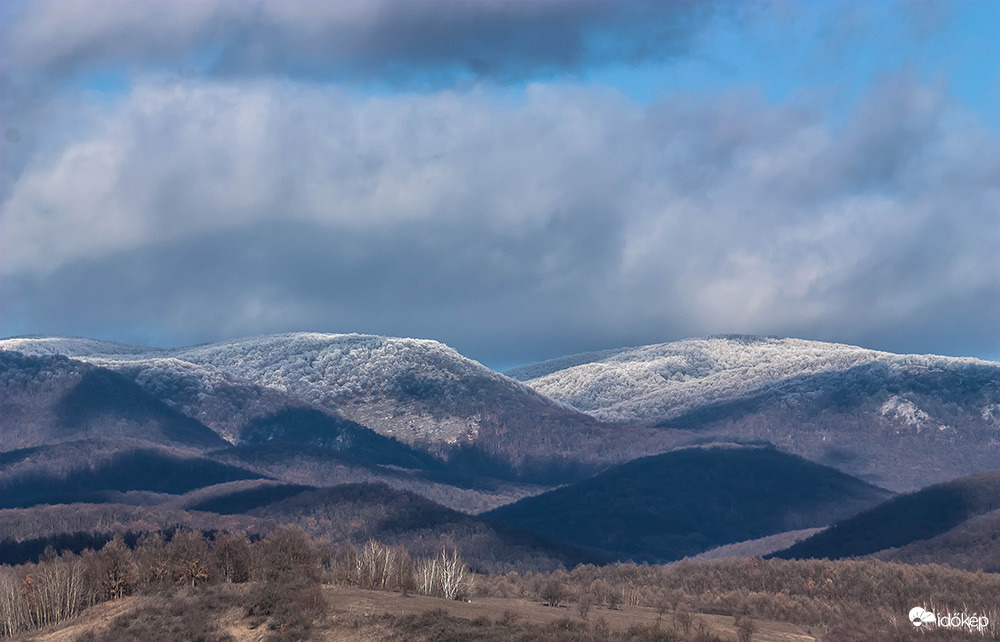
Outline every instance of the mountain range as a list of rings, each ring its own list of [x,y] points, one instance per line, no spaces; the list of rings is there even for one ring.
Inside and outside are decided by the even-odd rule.
[[[471,541],[485,569],[504,566],[484,541],[540,568],[577,561],[668,561],[749,540],[794,541],[786,532],[808,533],[887,507],[872,520],[901,520],[890,504],[919,489],[1000,468],[1000,364],[967,358],[899,355],[822,342],[732,335],[575,355],[498,373],[436,341],[347,334],[293,333],[171,349],[151,348],[82,338],[22,337],[0,340],[0,524],[11,524],[18,542],[55,537],[60,529],[41,525],[46,519],[81,525],[58,506],[95,516],[142,510],[118,525],[140,531],[176,523],[233,525],[262,532],[282,518],[303,523],[320,536],[359,538],[376,532],[410,542],[445,536]],[[862,554],[963,558],[957,548],[981,545],[983,532],[996,532],[995,508],[978,504],[945,531],[928,533],[930,548],[896,540]],[[835,526],[799,543],[794,555],[832,554],[826,539],[848,527]],[[352,523],[385,525],[342,530],[329,515],[349,515]],[[410,507],[387,518],[386,506]]]

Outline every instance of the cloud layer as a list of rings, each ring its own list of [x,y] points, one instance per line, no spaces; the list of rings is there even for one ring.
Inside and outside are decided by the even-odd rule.
[[[263,0],[109,0],[92,6],[60,0],[8,4],[0,44],[0,107],[5,125],[0,173],[0,333],[70,333],[168,345],[293,329],[371,332],[437,338],[495,366],[578,351],[724,332],[776,334],[850,342],[887,350],[1000,355],[1000,135],[953,98],[947,83],[901,69],[886,73],[839,117],[804,93],[777,102],[752,86],[704,93],[674,91],[651,103],[585,80],[589,71],[689,57],[710,23],[725,15],[766,30],[786,10],[802,18],[802,7],[764,4],[588,0],[267,2]],[[931,39],[943,5],[909,3],[898,7],[924,21],[913,38]],[[860,37],[849,19],[825,37],[846,42]]]
[[[37,0],[22,6],[7,46],[13,65],[58,75],[111,66],[158,64],[220,74],[284,74],[326,77],[330,75],[400,77],[416,69],[450,75],[463,71],[478,76],[512,77],[556,70],[575,70],[599,60],[660,60],[683,49],[688,39],[720,3],[701,0],[573,0],[517,0],[471,2],[467,0],[345,0],[336,2],[245,0],[104,0],[98,4],[59,0]]]
[[[2,204],[4,331],[141,334],[178,342],[296,328],[367,331],[436,337],[490,362],[549,356],[570,350],[729,331],[772,333],[853,341],[905,351],[933,344],[957,352],[991,349],[1000,320],[996,213],[1000,208],[1000,140],[947,98],[943,89],[900,75],[870,92],[846,124],[835,129],[807,105],[769,105],[747,90],[705,97],[677,97],[644,107],[611,90],[574,85],[533,85],[524,93],[481,89],[372,97],[329,85],[273,80],[246,82],[197,80],[142,85],[94,118],[87,136],[33,159]]]

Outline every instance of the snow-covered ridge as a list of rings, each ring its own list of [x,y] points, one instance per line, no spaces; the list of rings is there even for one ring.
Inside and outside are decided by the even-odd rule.
[[[17,337],[0,340],[0,349],[16,351],[35,356],[59,355],[84,360],[102,358],[116,360],[129,358],[134,359],[145,359],[170,355],[170,350],[108,341],[77,337],[50,337],[31,336],[27,337]]]
[[[788,378],[842,370],[877,361],[902,370],[955,366],[967,364],[998,365],[976,359],[918,355],[898,355],[846,345],[794,339],[737,336],[704,338],[569,356],[516,369],[507,374],[524,381],[541,393],[606,421],[643,423],[676,417],[705,404],[736,399]]]
[[[320,368],[324,375],[347,376],[370,385],[399,371],[404,364],[410,366],[419,361],[431,366],[446,366],[457,376],[472,371],[499,381],[507,381],[505,377],[460,354],[452,348],[433,340],[394,338],[375,335],[308,333],[301,332],[256,337],[178,348],[156,348],[83,338],[43,337],[17,337],[0,340],[0,349],[16,351],[31,355],[60,355],[106,366],[112,366],[125,362],[149,362],[160,367],[173,367],[189,371],[198,369],[201,376],[210,375],[209,371],[216,368],[240,376],[278,369],[285,374]],[[276,381],[283,378],[272,372],[271,378]]]
[[[334,409],[349,400],[363,398],[435,399],[436,408],[462,397],[529,393],[610,422],[647,423],[676,417],[706,404],[736,399],[795,377],[845,370],[876,361],[902,371],[970,365],[1000,365],[975,359],[919,355],[898,355],[846,345],[796,339],[741,336],[712,337],[573,355],[519,368],[502,375],[436,341],[357,334],[287,333],[172,349],[153,348],[79,338],[23,337],[0,340],[0,348],[36,355],[62,355],[126,372],[146,389],[163,398],[175,398],[179,387],[187,400],[214,394],[215,388],[246,385],[262,386],[293,396],[304,403]]]
[[[176,387],[181,381],[205,394],[211,394],[214,384],[236,384],[239,380],[289,393],[307,403],[333,408],[347,399],[361,395],[390,395],[422,387],[446,393],[475,382],[478,387],[487,382],[492,388],[538,396],[534,390],[461,355],[453,349],[437,341],[356,334],[286,333],[171,349],[148,348],[88,339],[45,337],[23,337],[0,340],[0,349],[14,350],[33,355],[61,355],[120,371],[127,371],[145,388],[153,393],[161,384]]]
[[[417,383],[459,384],[471,378],[486,379],[495,384],[510,388],[521,385],[436,341],[354,334],[292,333],[204,345],[177,351],[175,357],[194,363],[216,367],[239,377],[251,379],[260,384],[288,391],[311,403],[334,406],[347,398],[365,394],[392,394],[397,386]]]

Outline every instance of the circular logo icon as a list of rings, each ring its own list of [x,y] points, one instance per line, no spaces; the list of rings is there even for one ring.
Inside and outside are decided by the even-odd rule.
[[[935,622],[935,618],[934,614],[920,607],[915,607],[909,611],[909,619],[916,628],[926,624]]]

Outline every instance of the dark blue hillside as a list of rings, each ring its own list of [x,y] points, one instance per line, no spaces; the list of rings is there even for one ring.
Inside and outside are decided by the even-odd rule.
[[[678,559],[724,544],[751,539],[790,530],[822,526],[875,505],[890,493],[835,470],[773,449],[754,447],[712,447],[685,449],[635,460],[580,482],[499,508],[483,516],[558,540],[593,549],[622,560],[665,561]]]
[[[85,461],[64,473],[35,470],[25,474],[8,478],[0,484],[0,508],[26,507],[41,504],[65,504],[77,502],[101,502],[106,492],[147,491],[172,494],[182,494],[201,487],[232,481],[261,478],[261,476],[246,470],[200,457],[183,456],[151,448],[116,453],[93,465]],[[4,453],[4,459],[11,462],[31,457],[33,449]]]
[[[896,548],[945,533],[968,519],[1000,509],[1000,471],[993,471],[934,485],[918,491],[895,497],[876,507],[833,525],[834,526],[774,555],[783,558],[828,558],[833,559],[866,555],[891,548]]]

